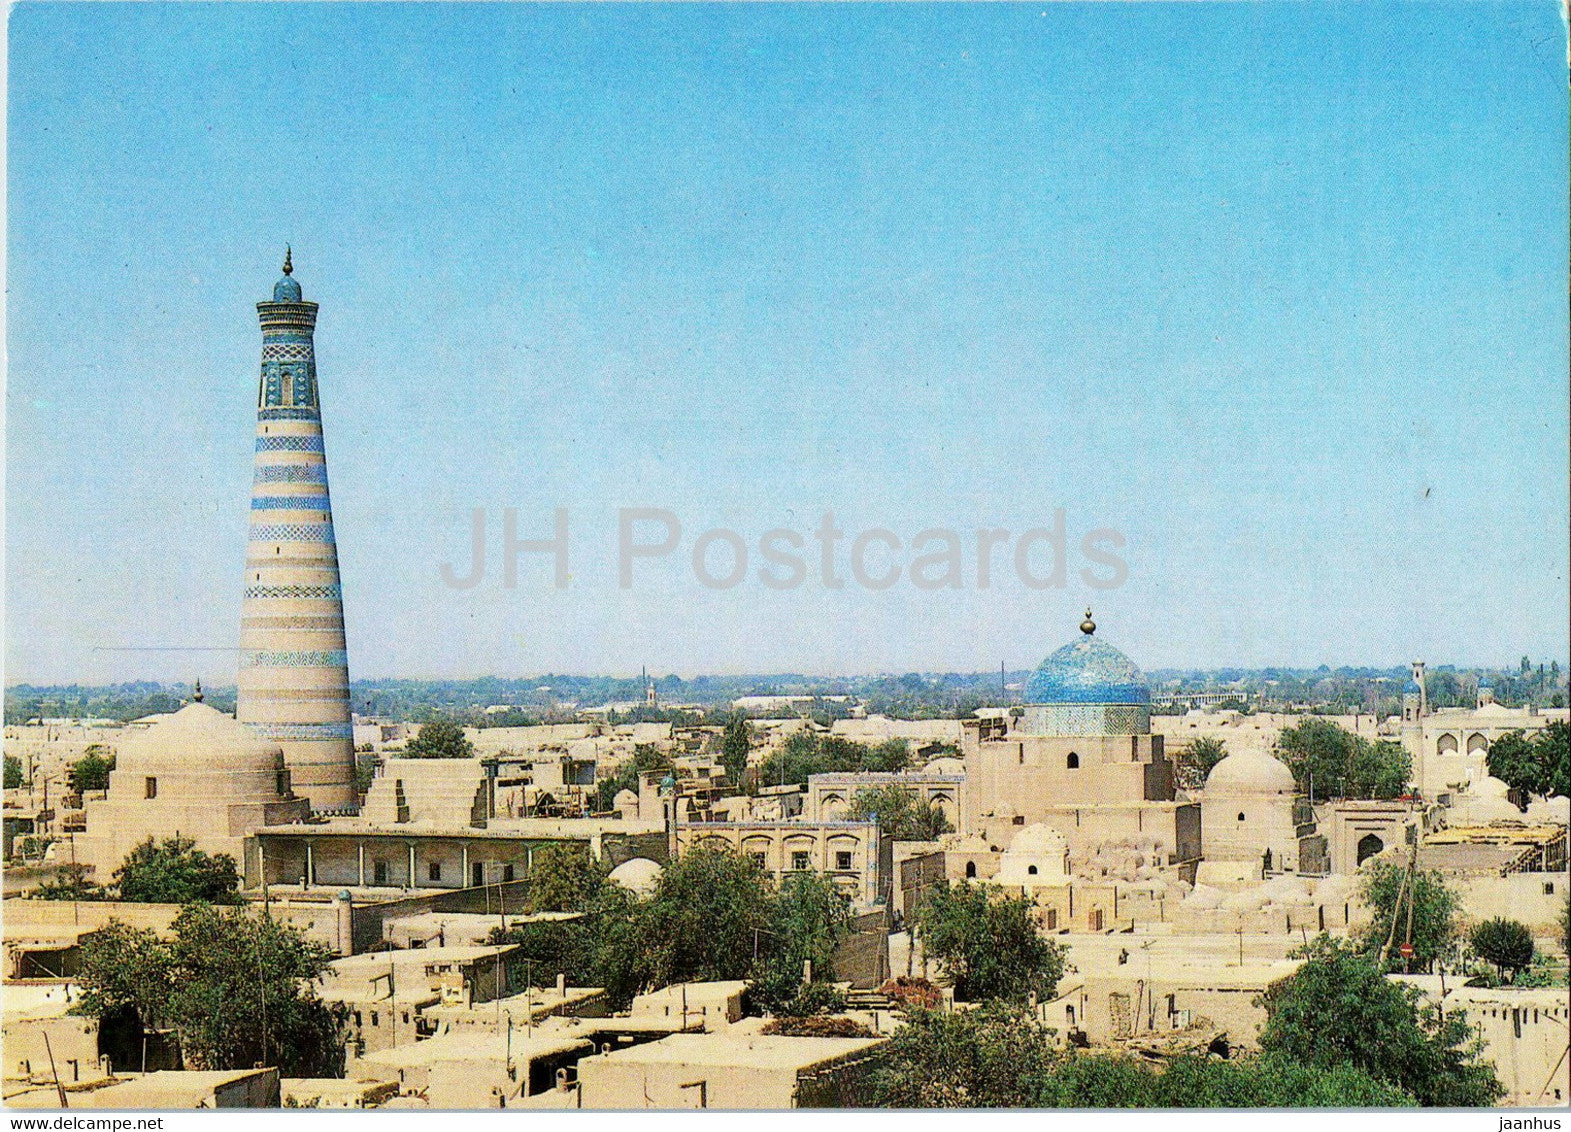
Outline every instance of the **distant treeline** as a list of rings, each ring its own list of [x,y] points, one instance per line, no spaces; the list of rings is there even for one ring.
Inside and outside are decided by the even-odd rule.
[[[660,706],[647,707],[643,678],[549,674],[523,678],[487,677],[463,680],[356,680],[351,687],[353,708],[360,715],[419,722],[438,712],[477,726],[515,726],[575,719],[579,710],[614,704],[638,705],[615,713],[612,721],[710,722],[736,699],[748,696],[807,697],[790,710],[828,722],[849,715],[849,706],[834,697],[849,697],[873,713],[904,719],[964,718],[981,708],[1014,705],[1031,672],[1019,670],[1002,673],[931,673],[829,678],[790,674],[681,677],[673,674],[653,678]],[[1234,691],[1252,708],[1393,714],[1399,712],[1402,688],[1410,677],[1406,667],[1315,669],[1156,670],[1149,674],[1153,693],[1160,696]],[[175,710],[192,696],[191,685],[142,682],[104,686],[19,684],[5,689],[5,721],[12,724],[43,717],[128,719]],[[1426,682],[1430,707],[1472,706],[1481,677],[1492,680],[1496,700],[1506,705],[1565,706],[1566,676],[1558,662],[1533,663],[1526,656],[1515,669],[1488,671],[1439,667],[1428,670]],[[221,710],[234,710],[235,689],[207,688],[206,701]]]

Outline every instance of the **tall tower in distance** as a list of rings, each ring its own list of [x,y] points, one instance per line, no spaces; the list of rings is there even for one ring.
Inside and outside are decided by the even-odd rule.
[[[253,732],[282,746],[295,792],[308,798],[316,811],[355,804],[353,736],[341,589],[328,487],[313,341],[318,304],[303,300],[300,284],[292,278],[292,257],[288,252],[271,302],[257,303],[263,341],[256,428],[254,477],[243,596],[237,718]]]

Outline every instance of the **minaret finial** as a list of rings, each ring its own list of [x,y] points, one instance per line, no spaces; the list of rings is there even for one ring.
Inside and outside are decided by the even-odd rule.
[[[199,676],[195,681],[193,693],[193,702],[198,703],[203,702],[204,697]]]
[[[283,273],[287,276],[292,274],[292,250],[290,245],[286,244],[286,254],[283,266]]]
[[[1095,634],[1096,625],[1092,617],[1092,610],[1088,607],[1085,614],[1085,620],[1080,624],[1081,631],[1087,635]]]

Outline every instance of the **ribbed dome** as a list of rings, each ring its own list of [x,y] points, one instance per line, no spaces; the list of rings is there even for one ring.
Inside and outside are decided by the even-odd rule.
[[[192,703],[170,716],[123,740],[117,755],[117,769],[157,772],[184,770],[215,770],[272,772],[282,763],[282,750],[278,745],[255,736],[233,718],[203,703]]]
[[[1224,757],[1211,771],[1205,782],[1205,793],[1208,798],[1219,796],[1270,796],[1291,795],[1296,793],[1296,784],[1291,771],[1285,764],[1271,755],[1260,752],[1240,752]]]
[[[274,295],[274,302],[300,302],[302,298],[302,290],[298,282],[287,276],[282,278],[275,284]]]
[[[1146,705],[1150,704],[1150,692],[1142,673],[1123,653],[1088,634],[1078,640],[1054,652],[1036,669],[1027,686],[1024,698],[1026,704],[1103,704]]]

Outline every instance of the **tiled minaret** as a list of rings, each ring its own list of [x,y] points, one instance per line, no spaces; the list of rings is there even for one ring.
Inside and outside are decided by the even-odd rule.
[[[237,718],[255,733],[277,742],[284,750],[294,789],[320,811],[354,804],[352,727],[340,580],[330,505],[313,345],[318,304],[304,301],[287,252],[282,277],[275,286],[272,301],[257,303],[263,338],[255,450],[255,466],[243,601]]]

